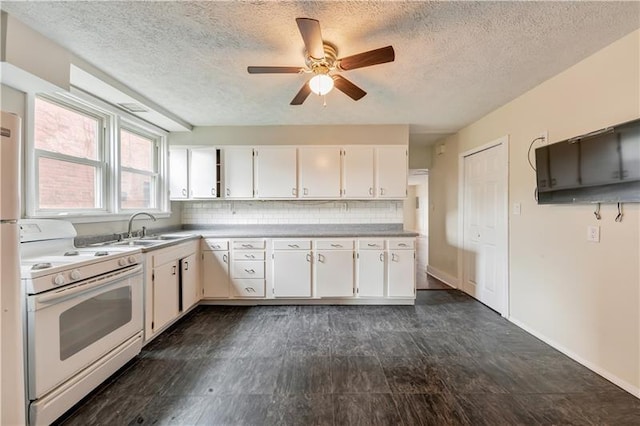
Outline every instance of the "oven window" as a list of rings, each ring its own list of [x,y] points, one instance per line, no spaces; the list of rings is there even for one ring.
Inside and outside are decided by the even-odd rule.
[[[60,329],[60,359],[63,361],[131,321],[132,315],[132,301],[131,288],[126,286],[103,293],[74,306],[61,314],[59,323]]]

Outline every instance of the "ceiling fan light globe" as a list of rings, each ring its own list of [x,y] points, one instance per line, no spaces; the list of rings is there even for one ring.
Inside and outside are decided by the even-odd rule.
[[[325,95],[331,91],[334,86],[334,81],[329,75],[325,74],[319,74],[312,77],[309,81],[309,87],[314,94],[321,95]]]

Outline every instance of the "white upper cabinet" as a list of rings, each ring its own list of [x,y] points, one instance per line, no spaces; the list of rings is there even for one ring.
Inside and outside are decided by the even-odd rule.
[[[218,150],[215,148],[207,147],[205,148],[195,148],[190,150],[190,198],[216,198],[218,193]]]
[[[224,198],[253,198],[253,185],[254,179],[253,168],[253,148],[241,147],[235,147],[233,148],[223,148],[223,155],[224,185]]]
[[[374,148],[369,146],[361,147],[347,147],[344,149],[343,162],[343,196],[346,198],[373,198],[375,194],[374,183]]]
[[[339,198],[341,194],[341,149],[338,147],[302,147],[298,149],[299,180],[300,198]]]
[[[257,198],[297,198],[297,156],[295,147],[261,147],[256,149],[255,164],[255,186]]]
[[[376,155],[377,193],[377,198],[387,198],[394,199],[407,197],[407,171],[408,165],[407,150],[407,146],[389,146],[387,147],[378,147]]]
[[[173,200],[187,199],[189,197],[188,188],[188,148],[176,148],[178,147],[169,149],[170,155],[169,159],[170,163],[170,199]]]

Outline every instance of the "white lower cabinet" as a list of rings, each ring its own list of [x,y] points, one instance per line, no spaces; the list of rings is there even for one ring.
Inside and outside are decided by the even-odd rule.
[[[202,268],[203,296],[206,298],[228,298],[230,294],[229,281],[229,258],[228,241],[205,239],[202,244]]]
[[[360,240],[359,244],[357,260],[358,280],[358,290],[357,292],[359,297],[384,297],[385,273],[385,259],[384,240]]]
[[[177,259],[172,261],[165,263],[154,268],[152,281],[153,289],[153,320],[152,329],[157,330],[161,329],[179,314],[179,292],[178,263]]]
[[[391,240],[388,242],[387,263],[387,280],[388,288],[387,293],[388,297],[415,297],[415,239],[409,240],[405,239],[403,240]]]
[[[355,292],[354,287],[355,257],[353,249],[353,240],[317,240],[314,242],[315,248],[315,280],[316,296],[325,298],[332,297],[353,297]]]
[[[292,249],[284,249],[278,250],[279,242],[274,242],[273,261],[273,296],[277,298],[307,298],[312,296],[312,277],[311,273],[312,269],[312,255],[309,241],[303,242],[296,242],[282,241],[283,247],[287,245],[291,245]],[[308,248],[302,250],[296,249],[305,246]]]
[[[197,256],[197,253],[193,253],[187,257],[179,260],[181,298],[180,302],[180,311],[186,311],[198,302],[201,297],[200,282],[199,278]]]
[[[231,243],[233,248],[230,272],[231,278],[231,289],[232,297],[245,298],[261,298],[265,297],[265,240],[235,240]]]

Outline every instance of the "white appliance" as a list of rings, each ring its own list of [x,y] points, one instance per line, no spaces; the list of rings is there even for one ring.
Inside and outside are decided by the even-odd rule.
[[[25,421],[25,397],[24,374],[23,333],[21,318],[21,300],[19,254],[19,234],[17,222],[20,215],[20,199],[19,174],[21,135],[21,121],[19,116],[1,111],[0,184],[0,243],[1,247],[0,264],[0,328],[1,332],[0,369],[0,425],[23,425]]]
[[[137,247],[103,247],[75,248],[73,242],[76,232],[71,222],[55,220],[20,220],[21,253],[21,274],[26,300],[28,395],[29,401],[28,420],[30,425],[50,424],[141,351],[143,337],[143,255]]]

